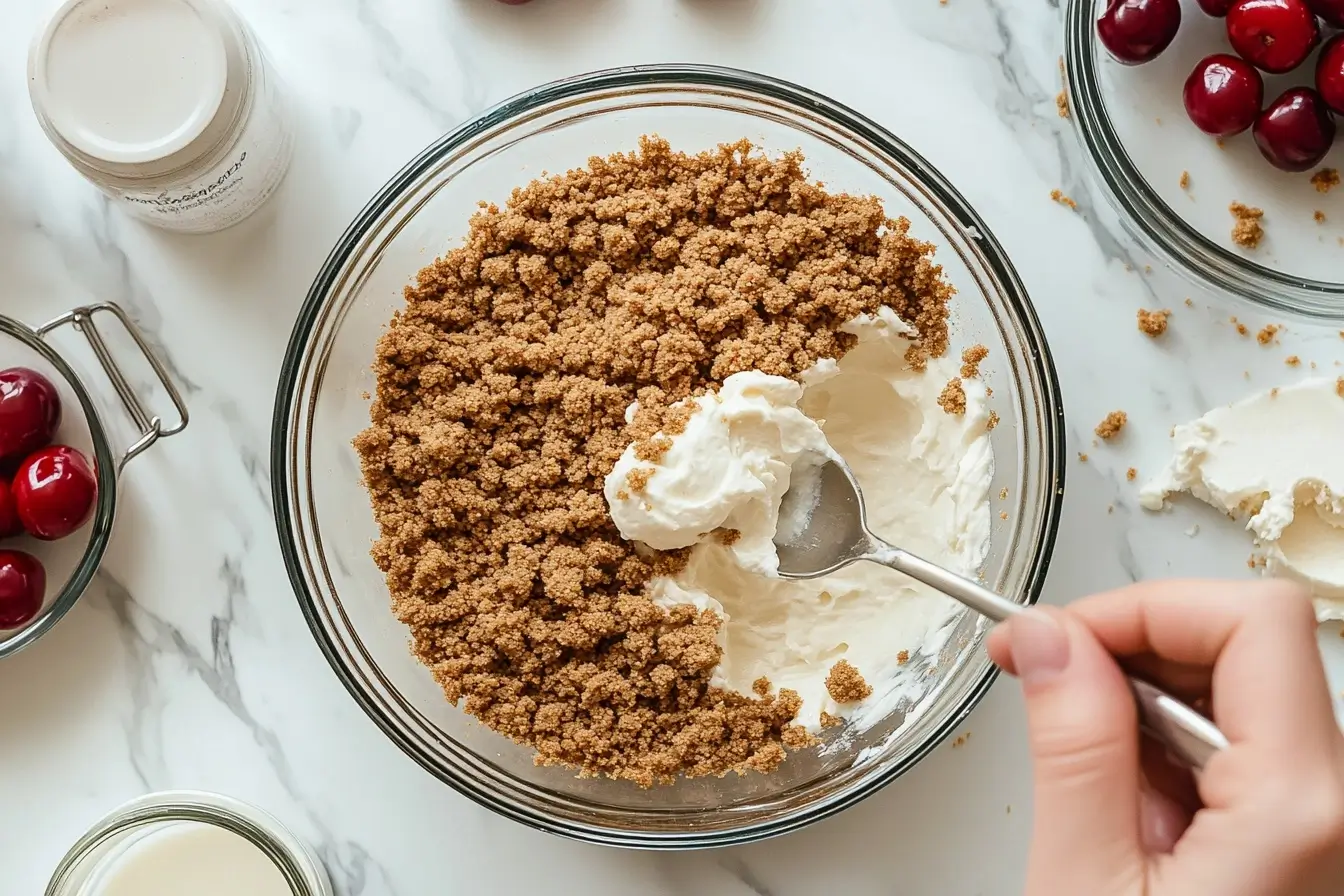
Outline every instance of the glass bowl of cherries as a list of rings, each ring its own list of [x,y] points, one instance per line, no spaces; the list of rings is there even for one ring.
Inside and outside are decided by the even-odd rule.
[[[1344,140],[1336,141],[1336,118],[1344,109],[1344,0],[1067,0],[1064,70],[1068,109],[1106,195],[1124,223],[1160,255],[1199,282],[1279,310],[1329,318],[1344,318],[1344,205],[1344,188],[1331,195],[1344,165]]]
[[[118,479],[126,464],[160,439],[182,432],[188,421],[186,406],[165,369],[131,319],[116,305],[106,303],[72,310],[36,327],[0,314],[0,659],[29,645],[56,624],[77,601],[97,571],[107,547],[116,513]],[[125,448],[114,449],[100,399],[106,390],[93,391],[52,338],[63,329],[79,333],[137,433]],[[100,323],[120,325],[174,404],[177,420],[169,424],[149,412],[115,357]]]

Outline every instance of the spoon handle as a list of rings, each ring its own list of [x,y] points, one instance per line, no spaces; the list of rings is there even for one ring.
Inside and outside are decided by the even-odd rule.
[[[1215,753],[1230,746],[1227,739],[1213,722],[1189,706],[1152,684],[1130,677],[1142,729],[1169,748],[1174,757],[1192,769],[1200,770]],[[995,622],[1001,622],[1025,611],[1026,607],[1005,598],[973,581],[900,549],[882,544],[866,558],[905,574],[936,589]]]

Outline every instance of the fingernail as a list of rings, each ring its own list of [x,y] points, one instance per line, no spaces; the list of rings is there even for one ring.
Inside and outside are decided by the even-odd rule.
[[[1049,615],[1038,610],[1030,610],[1012,619],[1009,625],[1009,647],[1017,674],[1024,685],[1040,684],[1049,681],[1065,669],[1069,663],[1070,651],[1069,639],[1061,624]]]

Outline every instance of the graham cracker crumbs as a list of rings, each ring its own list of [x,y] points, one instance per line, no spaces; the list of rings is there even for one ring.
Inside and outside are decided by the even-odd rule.
[[[1137,313],[1137,324],[1140,331],[1152,338],[1157,338],[1165,333],[1171,313],[1169,309],[1150,311],[1140,308]]]
[[[764,697],[770,693],[771,687],[771,683],[767,677],[761,676],[753,682],[752,687],[753,692],[759,696]]]
[[[959,736],[953,741],[952,746],[954,749],[964,746],[971,736],[971,732],[967,732]]]
[[[1296,355],[1291,355],[1285,358],[1285,365],[1292,367],[1296,367],[1300,365],[1300,358]]]
[[[1225,148],[1225,142],[1223,137],[1219,137],[1215,139],[1215,144],[1217,148],[1221,150]]]
[[[1318,223],[1324,223],[1327,218],[1326,214],[1321,210],[1315,210],[1313,214],[1314,220]]]
[[[828,712],[822,711],[820,714],[820,724],[823,729],[837,727],[843,725],[843,719]],[[946,2],[946,0],[941,0],[941,2]]]
[[[1338,377],[1336,383],[1336,394],[1344,399],[1344,377]]]
[[[1086,453],[1079,452],[1078,457],[1078,461],[1086,463],[1090,457]]]
[[[1237,245],[1247,249],[1256,249],[1265,235],[1261,221],[1264,215],[1263,210],[1234,201],[1229,206],[1229,211],[1235,219],[1231,233],[1232,241]]]
[[[953,377],[946,385],[939,395],[937,402],[944,411],[950,415],[959,416],[964,414],[967,406],[967,398],[961,377]]]
[[[965,380],[979,376],[979,366],[989,353],[988,348],[980,343],[964,349],[961,356],[962,361],[961,376]]]
[[[1268,324],[1256,334],[1257,342],[1262,346],[1267,346],[1274,340],[1281,328],[1279,325],[1272,324]]]
[[[1069,106],[1066,91],[1060,91],[1056,97],[1056,104],[1058,117],[1068,119],[1070,116]]]
[[[997,412],[991,410],[987,419],[986,428],[989,432],[996,428],[1000,421],[1000,418]]]
[[[906,665],[909,661],[910,655],[908,650],[900,650],[897,655],[897,665]]]
[[[855,667],[846,660],[836,661],[827,677],[825,685],[829,695],[835,702],[841,704],[861,701],[872,694],[872,688]]]
[[[1188,190],[1190,185],[1191,179],[1188,170],[1186,171],[1182,171],[1179,181],[1179,185],[1182,190]]]
[[[1249,328],[1243,323],[1239,321],[1237,317],[1233,316],[1229,320],[1234,326],[1239,335],[1245,337],[1249,335]]]
[[[813,741],[794,721],[802,700],[788,688],[768,697],[737,694],[709,684],[720,657],[720,616],[688,606],[660,609],[644,591],[651,578],[680,570],[687,552],[640,555],[612,524],[602,492],[604,479],[629,443],[657,434],[646,427],[673,403],[717,387],[731,373],[751,369],[794,378],[821,358],[841,358],[856,340],[839,327],[886,304],[922,335],[906,358],[917,369],[946,350],[948,285],[931,258],[933,247],[910,238],[908,221],[888,219],[876,198],[830,194],[806,179],[801,153],[769,159],[743,141],[693,156],[673,151],[664,139],[645,137],[636,152],[591,159],[587,166],[515,188],[505,208],[482,203],[464,244],[422,269],[377,345],[371,426],[355,439],[380,534],[371,554],[387,578],[394,613],[411,631],[415,655],[430,669],[448,699],[496,731],[536,750],[536,762],[650,785],[677,777],[777,768],[788,749]],[[628,427],[624,410],[637,400],[640,410]]]
[[[715,530],[713,534],[717,542],[726,547],[730,547],[738,542],[741,536],[740,530],[728,528],[720,528]]]
[[[1077,203],[1071,198],[1066,195],[1059,189],[1055,189],[1051,191],[1050,198],[1057,203],[1065,206],[1073,210],[1077,210]]]
[[[1137,470],[1133,467],[1129,467],[1126,472],[1126,477],[1128,481],[1134,481],[1137,477]]]
[[[1000,519],[1005,521],[1010,517],[1006,511],[1000,511],[999,516]]]
[[[1336,169],[1327,167],[1321,169],[1313,174],[1310,179],[1310,183],[1314,186],[1317,191],[1321,193],[1327,193],[1341,182],[1340,174]]]
[[[1184,300],[1185,307],[1194,308],[1194,303],[1192,299],[1187,296]]]
[[[1094,431],[1096,435],[1103,440],[1110,440],[1119,434],[1127,423],[1127,412],[1120,410],[1109,413],[1097,426]]]
[[[1000,491],[999,496],[1000,500],[1007,500],[1009,495],[1009,491],[1007,487],[1003,487]]]
[[[626,477],[626,483],[630,492],[637,494],[644,492],[649,481],[656,472],[656,469],[650,468],[637,468],[630,470]]]

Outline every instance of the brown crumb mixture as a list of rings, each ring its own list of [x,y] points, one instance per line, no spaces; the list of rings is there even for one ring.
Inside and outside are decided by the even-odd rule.
[[[1119,434],[1127,423],[1127,413],[1121,409],[1109,413],[1097,426],[1094,431],[1097,436],[1104,440],[1110,440]]]
[[[965,380],[979,376],[979,366],[989,353],[988,348],[982,344],[977,344],[964,349],[961,356],[962,361],[961,376]]]
[[[1188,171],[1182,171],[1179,181],[1179,185],[1182,190],[1188,190],[1190,185],[1191,179]]]
[[[1240,202],[1232,202],[1229,206],[1229,211],[1235,219],[1231,233],[1232,241],[1237,245],[1247,249],[1256,249],[1265,235],[1261,222],[1264,213],[1261,209],[1248,206]]]
[[[1336,383],[1336,391],[1338,396],[1344,397],[1344,377],[1338,377]]]
[[[841,704],[861,701],[871,695],[873,690],[856,668],[846,660],[842,659],[835,663],[827,677],[825,685],[830,697],[837,703]]]
[[[728,528],[720,528],[715,530],[713,534],[717,542],[726,547],[730,547],[735,544],[740,540],[741,534],[740,530]]]
[[[1137,313],[1137,321],[1139,330],[1150,337],[1157,338],[1165,333],[1171,312],[1169,309],[1150,311],[1140,308]]]
[[[821,728],[826,729],[840,726],[844,723],[842,718],[831,714],[828,712],[822,711],[819,716]]]
[[[1066,119],[1070,117],[1069,105],[1066,92],[1061,90],[1056,97],[1056,104],[1058,117]]]
[[[1323,223],[1326,221],[1327,217],[1324,211],[1320,210],[1315,210],[1313,214],[1314,220],[1318,223]]]
[[[1268,324],[1256,334],[1257,342],[1262,346],[1267,346],[1274,340],[1281,328],[1279,325],[1272,324]]]
[[[720,656],[718,615],[686,606],[663,610],[644,593],[647,581],[684,565],[685,552],[640,556],[611,523],[602,491],[604,479],[632,437],[649,437],[648,418],[744,369],[794,377],[821,358],[840,358],[856,340],[838,329],[844,322],[886,304],[922,335],[906,356],[915,368],[946,350],[948,286],[931,258],[932,246],[910,238],[908,221],[888,219],[876,198],[830,194],[807,180],[799,152],[769,160],[744,141],[693,156],[675,152],[660,138],[643,138],[638,152],[591,159],[588,166],[514,189],[505,209],[482,203],[464,243],[421,271],[377,346],[372,425],[354,440],[381,533],[371,553],[387,578],[395,615],[411,629],[415,651],[450,699],[493,729],[537,750],[537,762],[652,785],[678,776],[776,768],[789,748],[812,740],[793,721],[802,701],[789,689],[765,698],[726,692],[708,683]],[[638,399],[641,411],[627,428],[624,409]]]
[[[900,650],[897,655],[897,665],[906,665],[909,661],[910,655],[908,650]]]
[[[987,418],[986,429],[990,431],[996,428],[1000,421],[1000,418],[997,412],[991,410]]]
[[[771,687],[771,683],[767,677],[761,676],[753,682],[752,687],[753,692],[759,696],[764,697],[770,693]]]
[[[946,385],[938,397],[937,402],[944,411],[950,415],[959,416],[964,414],[967,406],[967,398],[961,377],[954,377]]]
[[[1249,329],[1245,324],[1239,321],[1237,317],[1234,316],[1230,318],[1230,322],[1234,325],[1239,335],[1245,337],[1249,335]]]
[[[1321,193],[1327,193],[1341,182],[1340,174],[1335,168],[1323,168],[1316,172],[1311,176],[1310,181],[1317,191]]]
[[[1065,206],[1073,210],[1077,210],[1077,203],[1065,194],[1059,189],[1053,189],[1050,194],[1050,198],[1057,203]]]
[[[1080,452],[1078,455],[1078,461],[1085,463],[1089,460],[1088,454]]]
[[[1285,364],[1291,367],[1295,367],[1299,366],[1301,362],[1299,356],[1295,355],[1290,355],[1285,360]]]
[[[1137,477],[1137,470],[1133,467],[1129,467],[1126,472],[1126,477],[1128,481],[1134,481]]]

